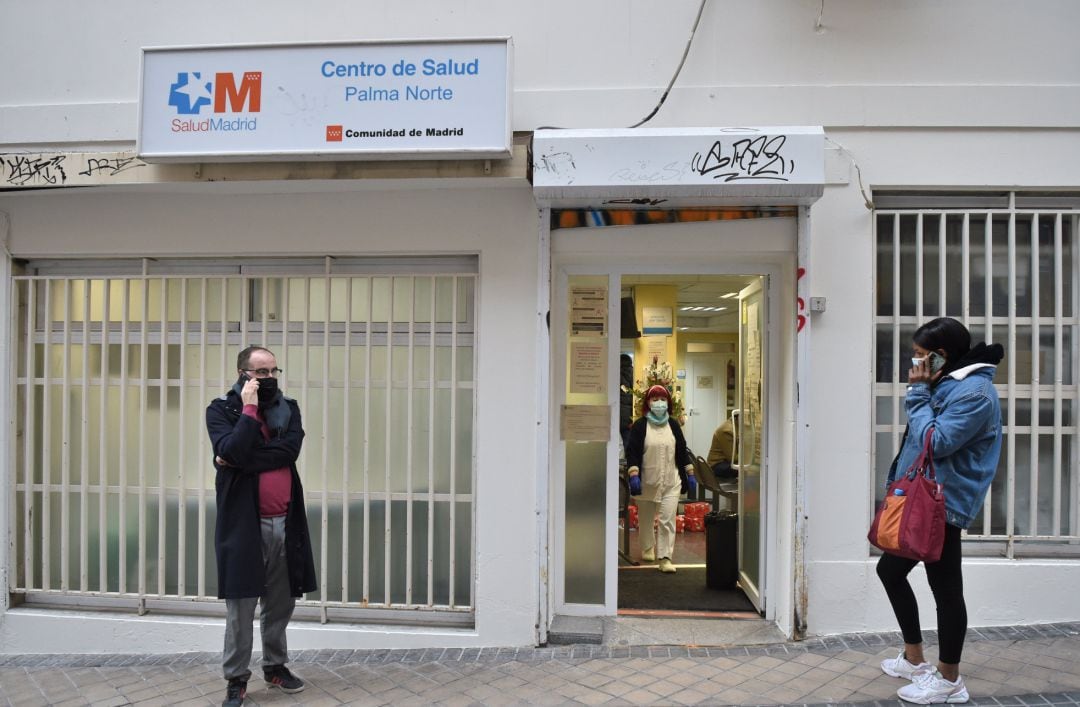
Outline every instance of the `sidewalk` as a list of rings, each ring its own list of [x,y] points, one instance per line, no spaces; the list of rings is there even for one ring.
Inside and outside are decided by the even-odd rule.
[[[566,646],[546,648],[296,651],[289,666],[309,684],[304,692],[290,696],[266,689],[256,665],[247,700],[250,705],[300,704],[309,705],[442,705],[577,704],[591,705],[788,704],[900,704],[894,693],[904,682],[881,674],[879,660],[897,655],[900,634],[855,634],[803,641],[739,647],[661,646]],[[161,655],[56,655],[0,656],[0,705],[219,705],[225,694],[218,655],[211,652]],[[1080,705],[1080,624],[1076,623],[969,630],[962,672],[974,705]],[[926,631],[928,659],[936,660],[936,634]]]

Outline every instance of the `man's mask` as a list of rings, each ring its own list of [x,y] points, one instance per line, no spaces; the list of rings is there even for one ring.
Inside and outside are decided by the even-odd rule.
[[[258,379],[259,386],[257,391],[260,407],[265,407],[271,404],[276,398],[279,391],[277,379],[272,377]]]

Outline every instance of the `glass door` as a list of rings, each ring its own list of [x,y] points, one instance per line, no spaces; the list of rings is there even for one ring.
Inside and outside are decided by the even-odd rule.
[[[738,417],[739,501],[738,517],[739,561],[739,577],[742,588],[759,612],[764,610],[764,567],[765,563],[762,498],[766,467],[763,451],[767,448],[765,437],[767,414],[766,407],[766,303],[763,277],[740,292],[739,341],[739,377],[740,413]]]
[[[560,307],[553,321],[564,343],[557,361],[557,381],[555,432],[556,466],[561,468],[553,498],[559,506],[555,550],[562,576],[556,594],[559,613],[589,615],[615,613],[614,583],[616,526],[613,509],[617,504],[617,447],[613,433],[617,366],[611,364],[618,352],[612,348],[611,322],[615,320],[611,276],[604,274],[574,274],[561,271],[557,280]]]

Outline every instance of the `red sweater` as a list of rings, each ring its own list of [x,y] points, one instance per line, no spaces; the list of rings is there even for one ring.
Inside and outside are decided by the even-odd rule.
[[[260,516],[265,517],[274,517],[286,515],[291,496],[291,470],[288,466],[277,469],[265,471],[259,474],[259,496]],[[271,435],[264,419],[260,413],[257,405],[244,405],[242,413],[257,420],[260,424],[264,439],[269,440]]]

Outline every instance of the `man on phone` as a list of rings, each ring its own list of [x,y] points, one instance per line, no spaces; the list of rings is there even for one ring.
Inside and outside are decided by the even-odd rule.
[[[215,457],[217,510],[215,536],[219,598],[225,599],[227,612],[222,671],[229,685],[223,707],[244,704],[250,674],[255,604],[261,604],[262,667],[266,684],[292,694],[304,690],[304,682],[289,671],[285,632],[297,598],[317,587],[301,482],[296,466],[304,435],[297,401],[283,395],[277,386],[279,370],[273,352],[255,345],[240,352],[237,359],[238,380],[227,393],[212,401],[206,410],[206,424]]]

